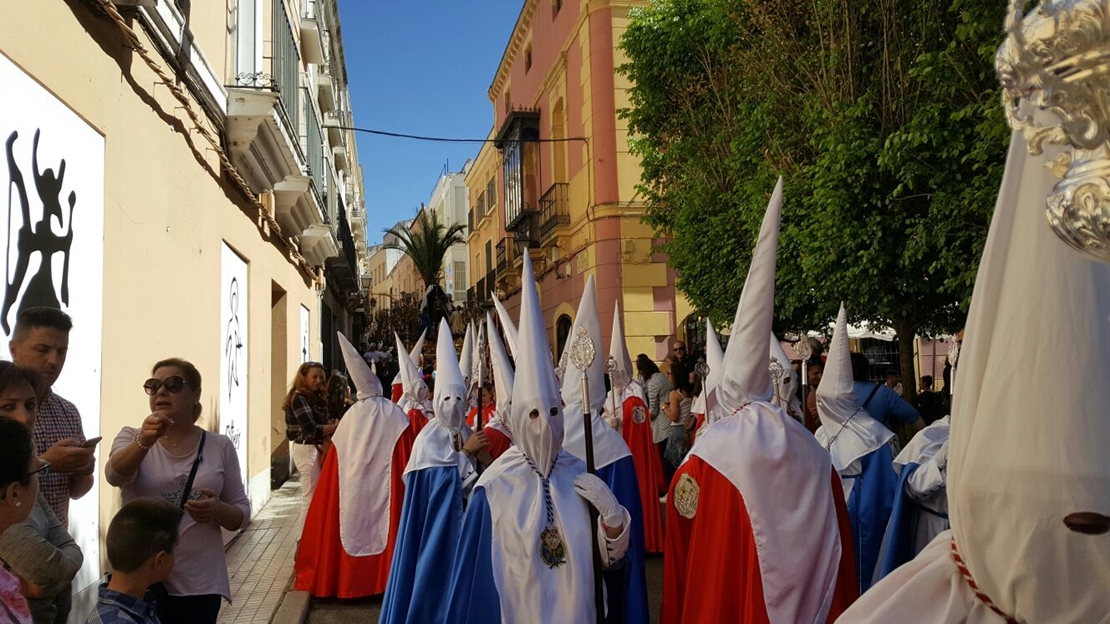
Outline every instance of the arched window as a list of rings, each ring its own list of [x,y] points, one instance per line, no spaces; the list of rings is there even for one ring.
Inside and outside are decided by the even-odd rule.
[[[557,361],[561,359],[566,341],[572,328],[572,320],[567,314],[562,314],[556,321],[556,348],[557,352],[556,359]]]

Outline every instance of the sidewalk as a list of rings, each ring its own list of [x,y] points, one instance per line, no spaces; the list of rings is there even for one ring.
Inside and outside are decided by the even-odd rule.
[[[297,540],[300,536],[300,528],[297,524],[301,503],[301,486],[294,476],[272,494],[265,506],[254,515],[250,524],[231,544],[226,552],[233,602],[221,609],[219,624],[269,624],[292,580],[294,554]]]

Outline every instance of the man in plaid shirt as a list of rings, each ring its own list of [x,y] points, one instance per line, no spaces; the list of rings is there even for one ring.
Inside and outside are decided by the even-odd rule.
[[[9,348],[14,363],[37,371],[42,375],[45,395],[39,403],[38,416],[33,429],[33,438],[41,459],[50,464],[50,474],[40,480],[41,493],[64,527],[68,525],[69,501],[85,495],[93,486],[95,466],[95,445],[87,448],[79,412],[74,404],[50,390],[63,370],[67,354],[72,320],[66,313],[57,308],[43,307],[30,307],[19,312]]]

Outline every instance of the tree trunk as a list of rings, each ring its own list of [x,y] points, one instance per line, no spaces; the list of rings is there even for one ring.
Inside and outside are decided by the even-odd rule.
[[[915,338],[918,325],[915,321],[904,319],[892,320],[893,327],[896,333],[899,347],[899,365],[902,382],[904,400],[916,406],[916,395],[917,381],[915,367]]]

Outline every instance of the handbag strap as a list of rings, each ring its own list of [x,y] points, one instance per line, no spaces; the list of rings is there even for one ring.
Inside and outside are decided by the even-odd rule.
[[[207,432],[202,430],[202,436],[198,446],[197,454],[192,465],[191,470],[182,492],[179,508],[183,509],[190,496],[204,448]]]
[[[876,383],[875,385],[863,403],[861,407],[865,411],[873,398],[880,388],[880,384]]]

